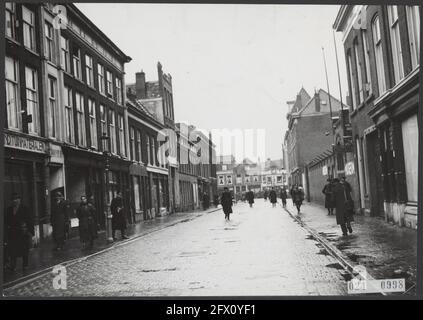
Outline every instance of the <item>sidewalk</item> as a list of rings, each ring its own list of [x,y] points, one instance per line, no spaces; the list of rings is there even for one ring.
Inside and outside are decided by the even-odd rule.
[[[305,202],[301,208],[301,213],[297,216],[297,210],[292,204],[291,199],[287,199],[287,208],[291,215],[297,218],[310,229],[316,233],[330,245],[334,246],[342,253],[343,257],[353,265],[360,265],[365,266],[368,272],[373,278],[378,279],[406,278],[406,284],[407,294],[415,294],[415,288],[417,269],[417,234],[416,230],[401,227],[387,223],[382,218],[357,215],[354,216],[355,221],[352,223],[353,233],[344,238],[340,228],[336,223],[335,215],[331,216],[327,216],[327,209],[319,205]]]
[[[67,240],[63,251],[54,251],[54,244],[52,240],[44,240],[38,247],[30,249],[29,266],[27,271],[23,272],[21,266],[21,260],[19,258],[15,274],[7,271],[4,272],[4,287],[8,287],[49,271],[53,266],[65,263],[69,263],[76,259],[80,259],[85,257],[119,245],[145,235],[174,225],[180,223],[189,221],[205,214],[213,212],[222,209],[214,207],[204,211],[203,210],[186,212],[179,212],[150,220],[144,221],[128,226],[127,231],[128,240],[118,240],[110,244],[107,243],[106,234],[104,230],[99,232],[98,237],[95,241],[93,250],[83,250],[78,236]],[[120,237],[119,231],[116,237]]]

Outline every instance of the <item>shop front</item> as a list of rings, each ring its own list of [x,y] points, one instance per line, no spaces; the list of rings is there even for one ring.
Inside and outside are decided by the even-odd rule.
[[[4,157],[5,161],[4,165],[4,200],[6,208],[11,205],[12,194],[17,193],[21,196],[22,202],[30,211],[35,227],[35,241],[38,242],[45,237],[43,231],[42,224],[49,219],[46,204],[49,197],[49,191],[48,170],[46,166],[48,157],[48,147],[45,139],[5,130],[4,135]]]

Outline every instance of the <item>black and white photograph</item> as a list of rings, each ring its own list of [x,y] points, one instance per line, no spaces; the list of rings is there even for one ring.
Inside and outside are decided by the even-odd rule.
[[[418,293],[417,267],[418,261],[419,172],[423,163],[419,158],[420,96],[421,23],[422,7],[418,2],[379,4],[316,4],[130,3],[9,1],[2,4],[5,19],[1,59],[4,53],[4,81],[1,85],[2,155],[2,248],[2,298],[198,297],[416,297]],[[255,305],[220,306],[214,312],[243,315],[255,314]],[[196,316],[202,311],[173,305],[166,314]]]

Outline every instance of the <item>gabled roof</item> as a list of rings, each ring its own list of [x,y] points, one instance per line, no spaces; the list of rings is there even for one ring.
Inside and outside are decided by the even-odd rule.
[[[295,102],[292,108],[291,112],[297,112],[303,108],[307,102],[308,101],[310,100],[310,96],[304,88],[303,89],[303,86],[297,95]]]

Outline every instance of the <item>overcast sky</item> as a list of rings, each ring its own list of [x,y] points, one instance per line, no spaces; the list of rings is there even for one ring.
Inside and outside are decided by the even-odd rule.
[[[287,110],[286,101],[293,100],[303,85],[311,96],[316,88],[327,89],[321,47],[325,48],[331,94],[339,99],[339,93],[332,28],[339,6],[251,5],[179,4],[175,5],[159,4],[96,4],[76,4],[113,42],[133,59],[125,66],[127,83],[135,83],[135,72],[145,70],[147,81],[157,80],[157,60],[162,63],[164,72],[172,74],[175,116],[177,122],[186,121],[205,130],[220,129],[266,129],[265,155],[260,155],[261,161],[265,157],[274,159],[282,157],[282,140],[287,127],[286,114]],[[345,64],[341,35],[336,34],[343,98],[347,90]]]

